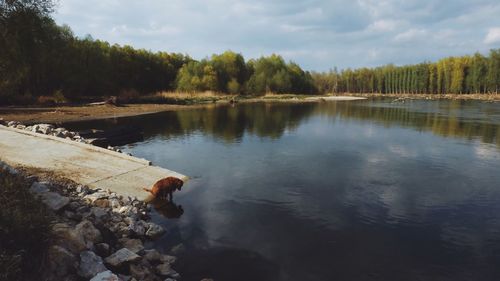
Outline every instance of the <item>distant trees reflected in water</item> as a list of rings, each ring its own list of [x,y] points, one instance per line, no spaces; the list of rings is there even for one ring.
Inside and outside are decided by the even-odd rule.
[[[287,131],[293,131],[303,122],[315,116],[323,116],[339,120],[349,119],[371,121],[387,126],[401,126],[423,131],[429,131],[439,136],[463,138],[469,140],[478,139],[486,143],[493,143],[500,146],[500,113],[495,104],[481,102],[461,101],[420,101],[416,100],[404,103],[392,103],[385,100],[374,100],[370,101],[308,103],[259,103],[239,104],[235,107],[224,105],[213,105],[201,108],[143,116],[111,120],[87,122],[71,126],[82,129],[111,127],[117,124],[143,127],[145,139],[160,135],[166,138],[172,138],[200,133],[214,137],[228,143],[240,142],[245,134],[251,135],[263,138],[280,138]]]

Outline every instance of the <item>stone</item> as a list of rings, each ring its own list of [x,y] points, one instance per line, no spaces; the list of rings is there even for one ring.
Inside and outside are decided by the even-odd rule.
[[[29,189],[30,192],[34,194],[38,194],[46,192],[50,191],[49,190],[47,183],[41,182],[34,182]]]
[[[40,197],[45,204],[51,209],[55,211],[58,211],[64,207],[70,202],[70,198],[63,196],[62,196],[55,192],[43,192],[45,193],[40,193]]]
[[[96,193],[89,194],[84,196],[84,199],[91,203],[93,203],[97,200],[102,199],[106,199],[108,198],[108,194],[105,192],[94,192]]]
[[[130,274],[135,278],[139,280],[155,280],[153,276],[155,276],[154,275],[148,267],[140,264],[131,264],[129,267]]]
[[[110,255],[110,245],[106,243],[99,243],[95,245],[95,250],[98,255],[102,257],[106,257]]]
[[[94,205],[98,207],[104,208],[108,208],[110,205],[110,203],[108,199],[102,198],[103,199],[98,199],[93,202],[93,206]]]
[[[176,262],[177,258],[177,257],[169,255],[161,255],[160,260],[162,263],[166,263],[173,264]]]
[[[91,213],[96,219],[101,220],[108,218],[109,216],[108,210],[104,208],[98,207],[92,207],[90,211]]]
[[[96,229],[90,221],[84,220],[74,227],[74,228],[69,225],[64,223],[60,223],[56,224],[52,227],[52,231],[54,235],[58,238],[58,243],[65,246],[73,252],[80,252],[84,250],[91,249],[95,243],[101,242],[102,237],[98,229]]]
[[[137,254],[138,253],[145,249],[144,248],[142,241],[139,239],[132,239],[126,238],[122,238],[118,240],[122,245],[125,248]]]
[[[72,202],[70,202],[67,207],[69,207],[67,208],[73,211],[77,211],[77,210],[80,206],[80,204],[78,202],[74,201]]]
[[[151,222],[147,224],[148,226],[147,230],[145,234],[148,237],[152,239],[155,239],[161,236],[165,233],[165,229],[161,226],[157,224]]]
[[[147,250],[143,251],[146,253],[143,256],[143,258],[152,263],[160,261],[160,260],[162,257],[162,256],[157,250],[151,249],[152,250]]]
[[[176,279],[178,279],[180,276],[175,270],[171,268],[171,265],[167,263],[163,263],[155,267],[155,269],[158,274],[162,276],[170,277]]]
[[[71,211],[64,211],[64,216],[68,218],[69,219],[73,220],[78,221],[82,219],[82,216],[79,214],[75,213]]]
[[[63,247],[56,245],[52,245],[48,250],[48,265],[49,271],[54,278],[56,280],[75,272],[77,267],[78,263],[76,256],[67,249]]]
[[[119,274],[118,276],[121,281],[132,281],[130,280],[134,277],[127,275]]]
[[[134,234],[137,236],[144,236],[144,235],[146,231],[147,223],[141,220],[137,221],[135,221],[130,224],[129,226],[129,230]]]
[[[45,134],[49,134],[53,131],[54,127],[53,125],[47,124],[39,124],[34,126],[37,126],[37,132],[39,132]]]
[[[114,274],[110,271],[109,270],[99,273],[91,279],[89,280],[92,281],[120,281],[120,280],[117,275]]]
[[[102,272],[107,271],[107,269],[104,265],[102,258],[98,256],[92,251],[85,251],[80,253],[80,264],[77,273],[80,276],[84,278],[89,279]]]
[[[75,231],[84,239],[85,243],[89,249],[94,245],[92,244],[98,243],[102,241],[102,237],[100,231],[96,228],[94,226],[91,222],[87,220],[83,220],[82,222],[78,224],[75,228]]]
[[[126,248],[122,248],[105,259],[106,264],[108,264],[113,267],[119,267],[126,263],[134,262],[140,259],[141,259],[141,257],[133,252],[129,250]]]
[[[109,202],[109,206],[114,209],[117,209],[121,207],[120,201],[117,199],[110,199]]]
[[[128,205],[126,206],[124,206],[118,209],[118,213],[128,216],[133,216],[138,214],[138,208]]]

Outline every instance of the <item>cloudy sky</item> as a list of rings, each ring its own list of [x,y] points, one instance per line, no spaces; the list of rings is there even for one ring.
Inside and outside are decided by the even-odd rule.
[[[390,63],[401,64],[416,63],[427,60],[435,60],[445,56],[470,54],[479,51],[485,53],[492,48],[500,48],[500,1],[496,0],[282,0],[146,0],[142,1],[122,0],[60,0],[55,16],[57,23],[69,25],[78,36],[90,35],[94,38],[151,50],[186,53],[197,59],[228,50],[242,53],[247,59],[277,53],[298,63],[307,70],[327,70],[336,66],[340,68],[374,66]]]

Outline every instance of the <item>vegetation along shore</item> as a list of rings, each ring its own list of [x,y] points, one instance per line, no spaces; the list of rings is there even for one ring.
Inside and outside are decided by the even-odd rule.
[[[169,99],[157,93],[178,91],[191,93],[214,92],[227,95],[258,96],[268,93],[306,95],[341,94],[401,94],[456,95],[497,94],[500,87],[500,50],[494,49],[486,55],[477,53],[471,56],[451,57],[434,62],[425,62],[413,65],[398,66],[392,64],[374,68],[347,69],[324,72],[305,71],[296,63],[286,61],[278,54],[247,60],[239,53],[228,51],[198,61],[187,55],[176,53],[156,52],[113,44],[90,37],[80,38],[74,35],[69,26],[58,26],[50,16],[54,7],[52,1],[8,1],[2,3],[0,26],[2,30],[0,41],[3,50],[0,55],[0,105],[24,105],[31,104],[48,105],[91,102],[110,96],[117,96],[123,103],[154,103],[165,100],[174,103],[176,99]],[[185,104],[203,100],[203,95],[195,94],[201,97],[193,99],[184,99]]]

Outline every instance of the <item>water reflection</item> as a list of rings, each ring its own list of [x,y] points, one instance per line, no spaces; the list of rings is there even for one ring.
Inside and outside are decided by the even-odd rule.
[[[155,208],[156,212],[162,215],[166,218],[173,219],[177,219],[181,217],[184,212],[182,205],[178,205],[173,202],[173,201],[155,198],[155,199],[150,202],[150,204]]]
[[[239,143],[245,134],[253,135],[258,137],[275,139],[279,138],[288,131],[293,131],[303,122],[314,116],[328,116],[334,121],[338,119],[345,119],[376,122],[385,126],[400,126],[412,128],[419,131],[429,131],[437,135],[448,137],[457,137],[469,140],[479,139],[486,143],[493,143],[500,146],[500,107],[498,103],[489,103],[477,101],[458,101],[440,100],[436,101],[412,100],[402,103],[392,103],[388,100],[371,100],[367,101],[313,103],[299,104],[275,103],[260,103],[229,105],[212,105],[199,109],[168,112],[143,116],[63,124],[72,129],[79,130],[94,128],[104,129],[124,125],[138,127],[144,130],[146,139],[156,137],[160,135],[166,138],[184,137],[201,132],[206,135],[210,135],[227,143]]]
[[[142,124],[146,140],[123,148],[128,152],[193,177],[176,196],[177,203],[184,205],[180,220],[166,220],[178,206],[166,206],[167,215],[155,214],[153,219],[170,230],[168,234],[153,245],[166,253],[179,242],[187,247],[180,266],[186,280],[197,280],[209,276],[221,280],[500,280],[500,244],[500,152],[499,147],[500,105],[479,102],[431,101],[409,101],[404,104],[381,100],[341,103],[289,104],[239,104],[234,107],[220,106],[77,125],[101,127],[114,124]]]

